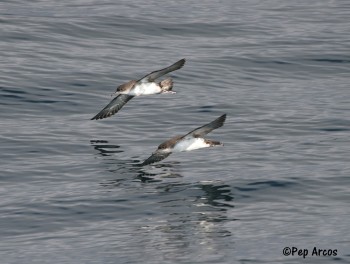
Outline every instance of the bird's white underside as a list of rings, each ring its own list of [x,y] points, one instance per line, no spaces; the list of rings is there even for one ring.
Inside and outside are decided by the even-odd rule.
[[[153,82],[143,82],[136,84],[133,88],[133,89],[127,94],[135,96],[146,95],[157,94],[162,92],[161,88],[160,87],[157,83]]]
[[[202,148],[210,147],[210,145],[206,143],[205,142],[203,138],[194,138],[190,137],[192,138],[186,138],[182,140],[176,144],[175,145],[172,151],[173,152],[178,152],[189,151]]]

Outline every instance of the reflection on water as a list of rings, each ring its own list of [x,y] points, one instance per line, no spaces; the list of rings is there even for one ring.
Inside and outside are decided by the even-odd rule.
[[[224,203],[229,202],[233,200],[233,197],[229,185],[218,185],[206,184],[202,184],[198,186],[206,193],[207,201],[207,203],[213,206],[222,207],[229,207],[233,208],[234,206],[230,204],[226,203]],[[220,202],[217,200],[224,200],[224,202]],[[226,208],[223,209],[226,210]]]
[[[123,152],[123,150],[119,150],[120,146],[118,145],[114,145],[108,144],[108,141],[104,140],[90,140],[91,145],[97,150],[98,150],[98,154],[99,154],[102,156],[109,156],[114,153],[118,153]]]
[[[179,171],[179,166],[178,168],[179,163],[163,163],[161,164],[157,164],[157,166],[152,166],[152,172],[150,172],[148,167],[140,167],[137,177],[141,182],[157,182],[162,181],[161,179],[181,178],[183,177]]]
[[[106,167],[107,171],[112,173],[118,177],[112,180],[105,181],[100,185],[107,187],[115,187],[120,185],[122,181],[138,180],[143,183],[156,183],[155,190],[162,193],[187,193],[181,198],[192,197],[191,200],[199,207],[205,205],[217,208],[224,211],[235,206],[228,203],[234,200],[231,192],[231,188],[229,185],[221,184],[217,184],[210,182],[202,182],[191,184],[183,183],[175,180],[183,178],[179,169],[179,162],[172,162],[157,164],[152,167],[152,171],[147,167],[140,166],[140,160],[136,159],[130,159],[120,158],[117,156],[113,156],[110,154],[123,152],[119,145],[110,144],[105,140],[91,140],[90,143],[98,153],[102,156],[104,161],[108,161],[108,165],[113,164],[113,169],[109,166]]]
[[[132,177],[138,179],[142,182],[155,182],[162,181],[158,178],[177,178],[182,176],[179,172],[175,171],[179,163],[175,162],[163,163],[152,166],[154,172],[148,172],[146,167],[141,167],[141,160],[137,159],[126,159],[125,156],[121,157],[112,154],[120,153],[124,152],[119,145],[110,144],[107,140],[90,140],[91,145],[97,150],[99,155],[103,157],[103,163],[107,165],[106,168],[107,172],[116,173],[119,175],[127,175],[132,174],[136,176]],[[113,181],[109,181],[109,184],[114,185],[123,180],[119,178]],[[128,175],[126,179],[131,179]]]
[[[228,210],[234,209],[232,187],[219,181],[187,182],[181,173],[181,164],[177,162],[167,162],[145,167],[140,166],[140,160],[127,158],[111,154],[124,152],[119,146],[110,144],[104,140],[95,140],[90,143],[101,157],[103,165],[109,173],[113,173],[113,178],[101,182],[100,186],[111,190],[116,189],[118,194],[127,189],[128,199],[123,200],[123,205],[127,206],[129,202],[134,206],[138,206],[143,210],[152,208],[150,221],[141,222],[139,226],[139,232],[148,237],[156,237],[163,246],[172,248],[174,256],[181,257],[191,246],[196,254],[208,254],[207,250],[215,255],[220,246],[229,246],[218,243],[218,237],[232,237],[231,231],[221,223],[237,220],[227,216]],[[197,238],[193,244],[193,236]],[[120,204],[120,199],[115,200]],[[228,244],[232,249],[232,243]],[[132,210],[142,210],[134,208]]]
[[[223,247],[228,247],[232,249],[232,243],[230,238],[226,244],[217,243],[221,237],[232,237],[232,232],[222,223],[235,220],[228,217],[227,212],[232,206],[225,201],[232,201],[233,197],[227,185],[220,183],[181,183],[173,182],[171,183],[156,183],[159,196],[163,199],[158,199],[157,204],[157,210],[161,211],[165,220],[158,223],[152,226],[152,232],[158,232],[165,245],[173,249],[172,253],[176,258],[180,257],[184,254],[188,254],[189,247],[194,255],[211,254],[215,254]],[[192,237],[196,237],[195,242]],[[146,225],[146,228],[151,226]]]

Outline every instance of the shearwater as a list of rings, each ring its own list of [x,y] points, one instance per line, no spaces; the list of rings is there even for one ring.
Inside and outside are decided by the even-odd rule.
[[[158,94],[165,93],[176,93],[172,91],[173,86],[173,82],[171,78],[168,78],[158,83],[154,81],[160,77],[166,74],[179,69],[182,68],[185,63],[185,59],[182,59],[177,62],[166,68],[160,70],[154,71],[149,74],[138,80],[132,80],[126,83],[119,86],[116,91],[113,95],[118,95],[111,102],[96,115],[91,120],[96,120],[106,118],[111,116],[115,114],[130,100],[135,96],[146,95]]]
[[[197,149],[210,147],[215,146],[223,145],[221,142],[207,139],[204,138],[205,135],[218,128],[222,126],[226,119],[226,114],[223,115],[211,122],[207,124],[195,129],[188,133],[182,136],[176,136],[166,141],[159,145],[157,150],[147,159],[140,165],[143,166],[158,162],[164,159],[174,152],[178,152],[189,151]]]

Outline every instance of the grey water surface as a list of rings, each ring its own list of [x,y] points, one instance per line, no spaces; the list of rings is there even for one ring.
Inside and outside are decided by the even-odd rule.
[[[346,0],[306,1],[269,0],[265,1],[179,1],[111,0],[41,1],[7,0],[0,3],[0,263],[224,263],[350,263],[350,2]],[[89,120],[111,100],[110,95],[118,85],[169,65],[184,57],[187,61],[183,68],[170,74],[174,81],[175,95],[156,95],[133,99],[114,117],[97,121]],[[138,166],[163,142],[173,136],[186,133],[215,119],[223,113],[228,113],[225,125],[209,134],[208,138],[222,141],[225,146],[171,155],[163,161],[147,167]],[[308,256],[283,256],[284,247],[308,250]],[[331,256],[312,256],[313,247],[330,250]]]

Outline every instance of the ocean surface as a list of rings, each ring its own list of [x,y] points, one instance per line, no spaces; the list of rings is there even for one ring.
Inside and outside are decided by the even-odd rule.
[[[0,264],[108,263],[350,263],[350,2],[346,0],[188,1],[103,0],[47,1],[6,0],[0,3]],[[134,98],[115,116],[99,121],[89,120],[111,101],[111,93],[121,84],[172,64],[186,57],[185,67],[168,75],[173,78],[175,94],[156,95]],[[224,113],[228,115],[225,125],[209,134],[208,139],[223,141],[224,146],[171,155],[161,162],[145,167],[138,166],[163,142],[176,135],[182,135],[213,120]],[[315,247],[322,250],[319,254],[312,254]],[[294,252],[289,255],[287,246]]]

